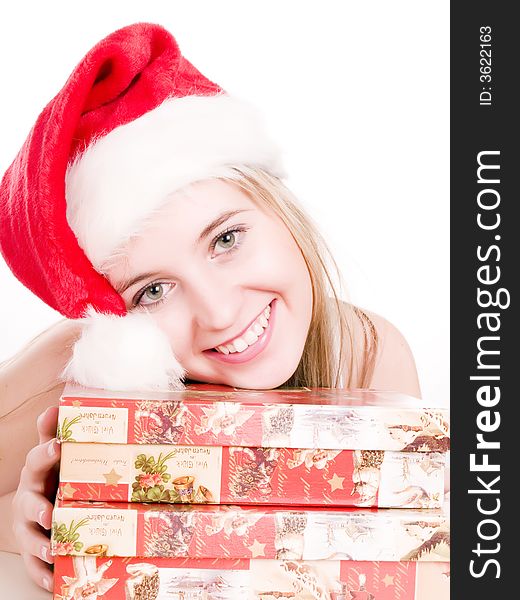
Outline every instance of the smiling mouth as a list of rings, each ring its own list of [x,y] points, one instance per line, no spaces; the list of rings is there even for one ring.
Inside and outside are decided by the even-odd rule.
[[[242,334],[223,344],[212,349],[212,351],[225,355],[244,352],[248,348],[254,345],[262,335],[268,326],[271,313],[271,304],[269,304],[256,318]]]

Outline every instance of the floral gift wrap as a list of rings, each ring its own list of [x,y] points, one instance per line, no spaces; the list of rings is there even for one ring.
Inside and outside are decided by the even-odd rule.
[[[447,600],[449,596],[449,564],[440,562],[367,562],[334,560],[313,562],[307,561],[245,559],[239,560],[219,559],[215,560],[162,558],[107,558],[92,556],[57,556],[55,563],[55,600],[71,600],[87,598],[109,600],[378,600]]]
[[[221,386],[195,385],[183,391],[163,393],[120,393],[69,386],[65,390],[60,401],[58,437],[62,442],[83,442],[129,444],[171,444],[187,446],[241,446],[246,447],[339,450],[385,450],[411,452],[447,452],[450,446],[448,409],[433,406],[421,400],[398,393],[361,390],[310,389],[259,391],[236,390]]]
[[[442,510],[426,509],[306,508],[291,509],[198,504],[138,504],[67,501],[58,500],[54,509],[51,542],[53,555],[201,558],[320,560],[390,561],[448,561],[450,544],[448,515]]]
[[[343,506],[367,506],[421,508],[440,508],[443,500],[445,453],[401,452],[377,450],[342,450],[193,446],[74,443],[66,442],[62,444],[59,492],[61,499],[183,503],[235,503],[292,504]]]

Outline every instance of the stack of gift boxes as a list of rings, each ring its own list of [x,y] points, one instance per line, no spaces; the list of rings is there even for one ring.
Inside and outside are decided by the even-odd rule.
[[[248,391],[201,385],[166,394],[123,394],[68,386],[60,402],[58,436],[63,445],[58,497],[54,511],[51,546],[55,557],[55,600],[125,600],[288,599],[301,600],[441,600],[449,596],[449,518],[443,502],[445,459],[450,446],[448,410],[429,406],[419,400],[396,393],[319,389]]]

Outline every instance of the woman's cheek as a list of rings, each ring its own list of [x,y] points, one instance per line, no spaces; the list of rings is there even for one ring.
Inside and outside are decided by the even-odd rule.
[[[189,336],[188,329],[189,317],[178,310],[173,310],[173,308],[167,301],[163,307],[159,307],[155,312],[151,313],[158,327],[164,332],[168,339],[173,352],[182,365],[191,352],[192,346],[192,341]]]
[[[244,287],[253,286],[263,289],[282,292],[294,279],[298,280],[308,278],[308,271],[300,251],[295,243],[291,244],[283,243],[275,237],[267,244],[263,244],[260,251],[253,251],[245,256],[235,270],[236,281],[242,281]]]

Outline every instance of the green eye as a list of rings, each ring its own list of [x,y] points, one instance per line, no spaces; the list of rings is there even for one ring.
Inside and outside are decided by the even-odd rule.
[[[217,245],[224,249],[228,249],[234,246],[236,240],[235,235],[233,232],[228,232],[224,234],[217,240]]]
[[[148,299],[152,301],[156,301],[162,297],[164,293],[163,284],[153,284],[146,289],[144,295]]]
[[[176,285],[172,282],[153,282],[145,288],[138,292],[132,303],[135,308],[138,305],[151,307],[158,305],[168,297],[169,293]]]
[[[244,225],[237,225],[233,227],[223,231],[213,238],[210,247],[213,257],[224,255],[228,256],[235,252],[241,245],[246,232],[248,231],[248,227]]]

